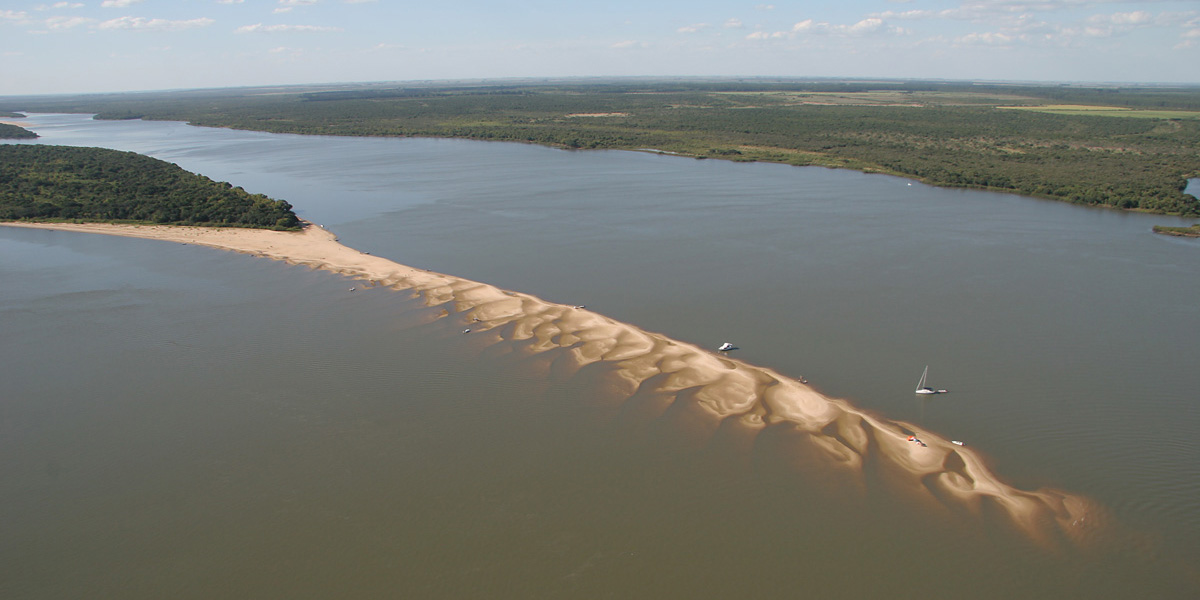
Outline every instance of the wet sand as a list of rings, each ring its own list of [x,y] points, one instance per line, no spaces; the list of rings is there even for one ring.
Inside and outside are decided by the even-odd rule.
[[[420,295],[428,306],[444,306],[443,318],[457,319],[478,344],[518,343],[530,355],[559,349],[570,372],[601,362],[615,378],[614,393],[624,398],[645,395],[669,399],[673,410],[686,411],[703,434],[716,435],[718,429],[735,428],[752,437],[768,428],[785,432],[797,463],[843,489],[865,491],[868,470],[886,484],[890,491],[947,514],[984,517],[1000,513],[1029,538],[1047,546],[1085,542],[1106,522],[1101,509],[1085,498],[1052,489],[1020,490],[1004,482],[986,466],[983,455],[912,424],[874,416],[841,399],[827,397],[797,379],[617,321],[581,307],[551,303],[530,295],[503,290],[486,284],[406,266],[341,245],[334,234],[313,224],[298,233],[248,229],[135,225],[0,223],[0,225],[124,236],[208,246],[325,270]],[[555,369],[563,369],[561,357],[555,360]]]

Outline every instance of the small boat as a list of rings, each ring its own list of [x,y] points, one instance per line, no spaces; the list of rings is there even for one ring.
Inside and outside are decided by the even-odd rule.
[[[951,443],[955,445],[961,446],[965,446],[965,443],[961,441],[956,440],[952,440]]]
[[[735,346],[729,342],[725,342],[718,347],[718,351],[722,351],[722,352],[731,350],[735,349]]]
[[[926,383],[928,371],[928,366],[926,366],[916,388],[915,393],[920,395],[924,395],[946,393],[948,390],[941,389],[937,389],[927,386]]]

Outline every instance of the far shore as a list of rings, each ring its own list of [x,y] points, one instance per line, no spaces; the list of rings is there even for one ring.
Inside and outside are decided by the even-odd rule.
[[[445,318],[456,319],[477,344],[513,343],[531,355],[556,349],[577,369],[599,361],[608,364],[624,397],[652,392],[688,414],[712,436],[719,428],[735,427],[754,435],[769,426],[783,425],[793,432],[795,459],[844,490],[866,493],[865,470],[881,475],[894,493],[922,500],[949,513],[983,518],[997,510],[1029,537],[1046,545],[1093,540],[1096,529],[1104,526],[1103,510],[1085,498],[1055,490],[1020,491],[1004,482],[987,467],[983,455],[917,426],[872,415],[843,400],[827,397],[800,380],[609,318],[581,307],[552,303],[530,295],[503,290],[490,285],[407,266],[344,246],[332,232],[308,222],[300,233],[256,229],[135,225],[0,222],[2,226],[114,235],[207,246],[325,270],[396,289],[417,292],[429,306],[446,306]]]

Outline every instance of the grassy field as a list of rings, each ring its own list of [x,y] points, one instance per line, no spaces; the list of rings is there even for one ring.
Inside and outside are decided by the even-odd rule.
[[[1008,94],[965,92],[871,90],[860,92],[823,92],[761,91],[739,92],[718,92],[714,95],[740,99],[745,102],[762,104],[797,105],[867,106],[910,106],[914,107],[1002,105],[1024,103],[1037,103],[1042,101],[1033,97]]]
[[[1000,106],[996,108],[1012,110],[1022,110],[1052,114],[1135,118],[1156,119],[1200,119],[1200,111],[1135,109],[1126,107],[1079,105],[1053,105],[1029,106]]]

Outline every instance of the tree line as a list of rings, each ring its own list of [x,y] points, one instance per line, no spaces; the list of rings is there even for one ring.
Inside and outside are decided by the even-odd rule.
[[[301,223],[288,202],[250,193],[241,188],[186,171],[177,165],[135,153],[103,149],[31,144],[0,145],[0,220],[74,220],[192,225],[211,225],[296,230]]]
[[[28,130],[18,126],[4,123],[0,123],[0,139],[34,139],[38,137],[36,134]]]
[[[298,89],[268,94],[239,90],[8,100],[0,109],[100,113],[98,118],[182,120],[197,125],[286,133],[358,136],[420,136],[527,142],[567,148],[651,149],[697,157],[850,168],[912,177],[934,185],[995,190],[1082,204],[1187,216],[1200,215],[1200,200],[1183,192],[1188,177],[1200,176],[1200,117],[1169,119],[1056,114],[1001,109],[997,106],[1067,103],[1192,110],[1200,108],[1200,88],[1048,86],[922,82],[788,81],[784,80],[672,81],[621,80],[590,83],[476,85],[342,86],[333,90]],[[865,94],[861,102],[843,96],[832,105],[824,94]]]

